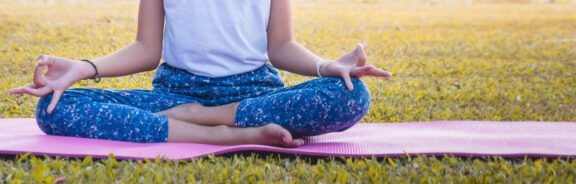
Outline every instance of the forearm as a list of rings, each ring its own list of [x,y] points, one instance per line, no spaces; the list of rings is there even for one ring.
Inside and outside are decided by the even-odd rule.
[[[268,50],[269,58],[273,66],[279,69],[288,71],[294,73],[307,76],[317,76],[316,63],[322,59],[295,41],[293,40],[289,40],[275,47]]]
[[[138,41],[136,41],[115,52],[93,60],[93,61],[97,68],[101,77],[115,77],[127,75],[155,69],[157,67],[161,57],[161,46],[152,46]],[[86,62],[85,67],[85,78],[91,78],[94,76],[95,72],[94,68]]]

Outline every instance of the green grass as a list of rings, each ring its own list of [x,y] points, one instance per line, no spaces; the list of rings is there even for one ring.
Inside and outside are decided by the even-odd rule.
[[[353,2],[321,1],[297,1],[293,3],[295,36],[298,41],[314,52],[325,58],[335,58],[349,50],[360,40],[369,43],[368,58],[370,63],[393,72],[395,77],[387,80],[364,78],[372,94],[372,107],[363,122],[400,122],[446,120],[543,121],[576,121],[576,42],[559,43],[554,40],[572,38],[576,31],[576,6],[567,4],[496,4],[416,6],[412,4],[371,1],[357,1]],[[380,160],[370,159],[319,159],[317,163],[298,158],[279,158],[273,155],[266,156],[212,157],[186,162],[175,161],[151,163],[110,159],[86,161],[62,158],[21,158],[0,160],[0,183],[17,183],[50,182],[64,175],[66,183],[85,182],[122,183],[131,181],[146,182],[162,180],[173,182],[194,180],[203,183],[245,181],[268,181],[306,183],[330,183],[334,182],[361,183],[383,182],[432,183],[553,183],[574,182],[576,163],[573,159],[525,159],[434,157],[403,157]],[[135,34],[137,7],[136,1],[112,1],[87,3],[71,3],[65,0],[50,4],[23,4],[0,0],[0,118],[32,118],[36,99],[32,97],[7,95],[9,89],[31,82],[34,65],[39,54],[48,54],[75,59],[94,58],[112,52],[133,41]],[[152,89],[150,83],[153,71],[139,74],[106,80],[98,84],[87,81],[80,82],[73,87],[128,88]],[[311,79],[281,71],[287,84],[292,85]]]
[[[88,182],[101,183],[147,183],[151,182],[160,183],[183,183],[193,181],[200,183],[270,183],[274,182],[289,183],[466,183],[570,183],[574,181],[576,176],[576,161],[560,159],[533,159],[521,158],[513,159],[491,158],[427,157],[423,156],[390,158],[379,159],[373,158],[356,159],[344,158],[331,158],[315,160],[303,158],[285,158],[274,155],[261,156],[254,154],[245,156],[217,157],[212,156],[188,161],[163,161],[159,158],[154,161],[118,161],[112,156],[107,159],[93,159],[89,157],[84,159],[51,158],[49,157],[39,158],[27,155],[8,161],[0,162],[0,178],[9,183],[27,183],[31,181],[42,181],[49,183],[60,177],[65,177],[65,183],[84,183]]]

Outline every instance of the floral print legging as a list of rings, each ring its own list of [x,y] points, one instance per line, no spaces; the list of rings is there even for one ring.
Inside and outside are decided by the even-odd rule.
[[[51,100],[51,94],[39,99],[36,109],[36,118],[39,126],[45,134],[137,142],[167,142],[168,132],[168,116],[154,113],[187,103],[199,103],[205,106],[217,106],[236,102],[240,102],[235,116],[235,127],[257,127],[272,123],[278,124],[290,131],[295,136],[310,136],[345,130],[357,123],[366,115],[371,101],[369,91],[361,80],[353,78],[354,90],[349,92],[342,79],[329,77],[316,79],[292,86],[284,87],[284,83],[277,70],[268,63],[252,71],[231,76],[212,78],[195,75],[171,66],[163,62],[157,70],[152,82],[154,90],[132,89],[128,90],[80,88],[66,90],[53,112],[49,115],[46,110]]]

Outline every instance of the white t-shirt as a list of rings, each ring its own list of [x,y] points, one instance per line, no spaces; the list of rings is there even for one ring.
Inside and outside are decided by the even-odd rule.
[[[172,66],[186,70],[191,73],[198,75],[210,77],[222,77],[251,71],[263,65],[269,60],[267,54],[267,29],[270,12],[270,6],[271,0],[164,0],[165,18],[165,23],[163,50],[163,60]]]

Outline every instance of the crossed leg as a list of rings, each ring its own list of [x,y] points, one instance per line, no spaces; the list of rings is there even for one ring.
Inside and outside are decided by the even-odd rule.
[[[65,92],[55,110],[50,115],[45,111],[51,100],[52,95],[48,95],[40,99],[36,108],[36,117],[40,128],[47,134],[52,135],[70,136],[136,142],[187,142],[224,145],[245,144],[258,144],[291,147],[301,146],[304,142],[300,139],[293,140],[290,132],[280,126],[272,124],[260,127],[246,128],[240,128],[224,126],[206,126],[194,124],[152,112],[182,104],[194,102],[183,98],[171,97],[167,98],[165,94],[159,94],[155,91],[139,90],[113,90],[91,89],[70,89]]]
[[[46,111],[53,95],[47,95],[39,100],[36,110],[36,117],[39,126],[46,134],[138,142],[189,142],[224,145],[239,144],[260,144],[291,147],[304,145],[303,139],[293,139],[292,135],[301,136],[310,136],[347,129],[359,121],[367,112],[370,102],[370,95],[363,83],[357,79],[353,80],[355,91],[346,91],[342,80],[333,78],[323,78],[294,86],[282,88],[264,96],[244,100],[240,102],[213,107],[205,107],[186,97],[177,97],[173,94],[163,94],[157,91],[141,90],[70,89],[65,92],[55,110],[50,115]]]
[[[345,130],[361,120],[367,112],[370,105],[370,95],[365,85],[361,80],[353,78],[354,91],[347,90],[343,81],[338,78],[321,78],[293,86],[278,89],[265,94],[238,102],[217,106],[206,106],[196,103],[183,104],[164,111],[156,112],[170,118],[204,126],[247,127],[264,127],[270,125],[277,127],[283,127],[296,136],[310,136]]]
[[[303,139],[293,139],[291,133],[279,125],[271,123],[260,127],[256,127],[240,128],[234,127],[234,118],[238,103],[233,103],[219,106],[207,107],[197,103],[188,103],[157,113],[169,116],[169,129],[168,142],[200,142],[210,144],[223,144],[227,145],[246,144],[278,145],[289,147],[296,147],[304,145]],[[191,134],[190,130],[197,133]]]

